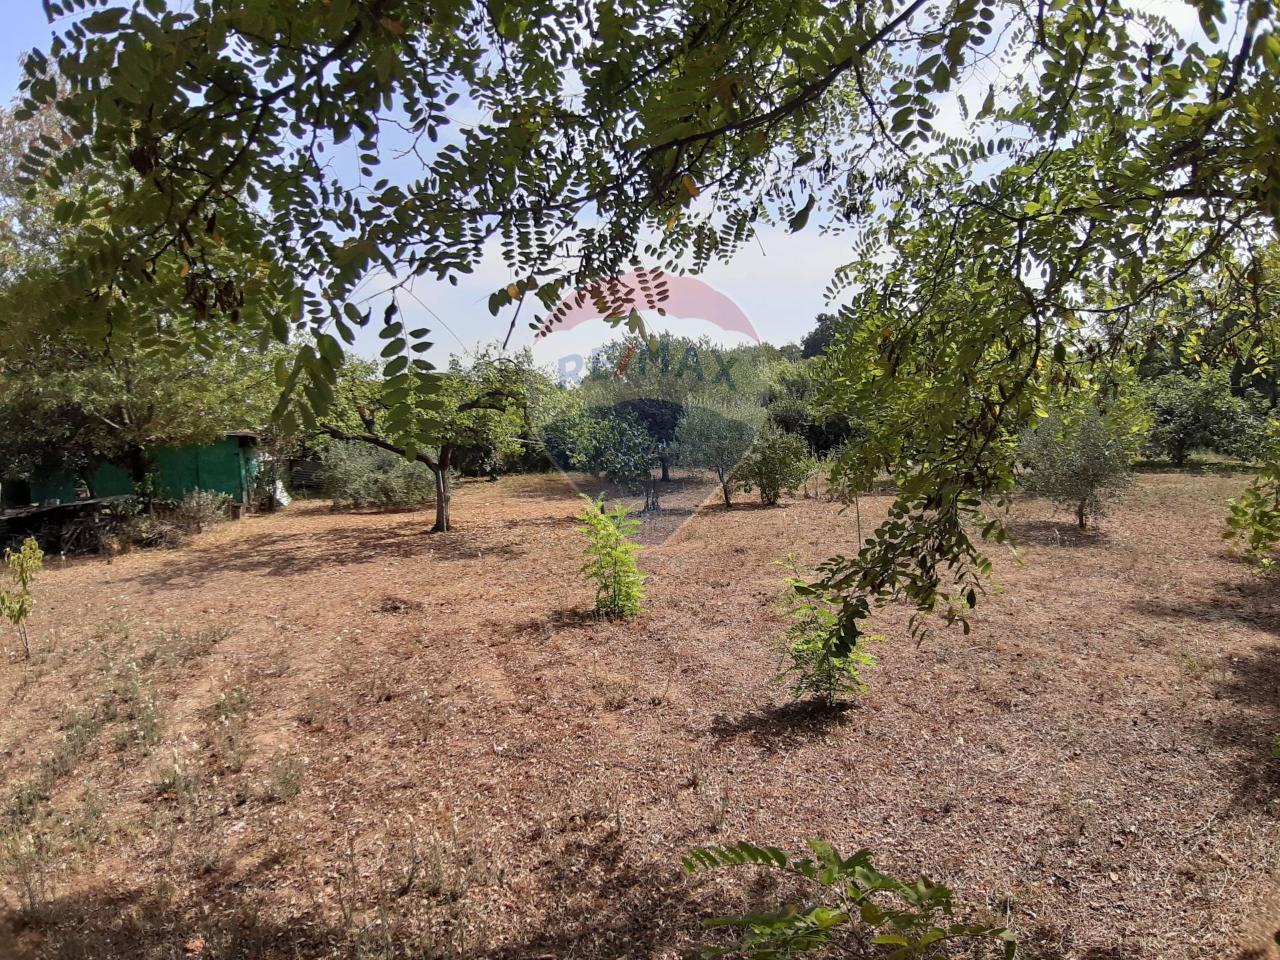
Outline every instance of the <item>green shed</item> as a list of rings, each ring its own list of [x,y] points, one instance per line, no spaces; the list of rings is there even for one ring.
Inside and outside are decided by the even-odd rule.
[[[207,444],[174,448],[158,448],[150,453],[160,497],[178,499],[194,489],[219,492],[248,507],[252,505],[253,489],[260,465],[256,433],[228,433],[219,440]],[[71,501],[77,499],[78,479],[67,472],[32,478],[27,483],[30,502]],[[113,464],[104,464],[95,471],[91,484],[93,495],[100,498],[134,493],[134,484],[127,470]]]

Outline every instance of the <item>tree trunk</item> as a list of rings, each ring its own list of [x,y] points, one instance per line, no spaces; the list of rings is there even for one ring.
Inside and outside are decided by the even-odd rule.
[[[659,493],[657,483],[651,479],[645,481],[644,493],[646,498],[641,513],[647,513],[659,510]]]
[[[661,470],[661,481],[668,482],[670,481],[669,464],[669,459],[666,457],[660,457],[659,459]]]
[[[726,509],[731,508],[731,495],[730,486],[724,470],[717,468],[717,475],[721,485],[723,498]]]
[[[148,460],[144,449],[134,445],[127,450],[125,457],[125,465],[134,484],[141,484],[145,482],[148,470]]]
[[[1085,530],[1087,527],[1086,504],[1082,501],[1076,507],[1075,511],[1078,529]]]
[[[441,447],[438,469],[432,470],[435,482],[436,508],[436,520],[431,532],[448,532],[450,528],[449,503],[451,496],[449,477],[449,468],[452,450],[446,447]]]

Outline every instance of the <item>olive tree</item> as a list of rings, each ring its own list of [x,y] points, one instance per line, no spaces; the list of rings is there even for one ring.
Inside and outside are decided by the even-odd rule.
[[[681,462],[691,467],[713,470],[719,482],[725,507],[731,506],[731,493],[734,485],[733,472],[750,450],[765,419],[764,409],[749,402],[719,402],[712,400],[691,402],[686,408],[677,430],[677,445]]]
[[[1019,446],[1019,457],[1028,469],[1022,484],[1028,492],[1045,497],[1071,510],[1079,529],[1086,529],[1090,522],[1104,514],[1107,502],[1119,494],[1131,481],[1130,467],[1140,441],[1140,435],[1132,416],[1124,410],[1101,411],[1092,397],[1072,402],[1062,401],[1055,404],[1044,418],[1022,436]]]

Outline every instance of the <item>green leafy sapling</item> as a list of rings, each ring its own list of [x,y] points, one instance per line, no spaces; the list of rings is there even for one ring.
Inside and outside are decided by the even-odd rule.
[[[4,559],[13,587],[0,589],[0,613],[17,629],[23,646],[24,658],[30,659],[30,646],[26,623],[33,608],[31,589],[36,573],[42,569],[44,555],[35,538],[27,537],[18,551],[5,549]]]
[[[1006,960],[1013,960],[1018,950],[1013,936],[1006,928],[984,923],[956,921],[951,890],[924,877],[907,882],[883,873],[873,865],[870,851],[864,849],[845,859],[828,842],[809,840],[810,856],[798,858],[774,847],[759,847],[745,842],[729,847],[694,848],[682,861],[686,873],[693,874],[716,869],[755,866],[783,872],[817,889],[813,903],[783,905],[779,909],[706,921],[708,929],[736,929],[742,932],[737,942],[729,946],[707,946],[703,955],[713,957],[742,957],[751,960],[778,960],[823,950],[840,936],[852,933],[884,949],[887,960],[935,957],[946,945],[964,947],[967,956],[990,956],[992,951]]]
[[[792,697],[814,696],[829,708],[841,699],[853,696],[867,689],[861,671],[875,666],[875,658],[860,645],[845,650],[840,642],[838,601],[813,586],[793,554],[779,564],[789,570],[781,603],[788,625],[781,644],[785,667],[776,679],[789,684]]]
[[[630,539],[640,526],[639,521],[629,516],[626,504],[618,503],[606,510],[603,496],[597,500],[583,496],[588,506],[578,518],[584,523],[580,528],[589,539],[581,572],[596,585],[595,611],[607,617],[624,618],[640,613],[644,596],[644,577],[639,570],[635,557],[640,547]]]

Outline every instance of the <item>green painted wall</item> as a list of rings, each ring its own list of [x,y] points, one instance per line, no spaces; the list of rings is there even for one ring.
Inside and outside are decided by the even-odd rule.
[[[237,501],[243,501],[251,489],[259,467],[257,453],[250,447],[242,447],[238,438],[224,438],[209,444],[178,448],[159,448],[151,454],[160,496],[176,500],[195,488],[227,494]],[[75,477],[65,474],[33,478],[30,482],[31,500],[35,502],[76,500],[76,482]],[[108,463],[96,470],[93,491],[96,496],[117,496],[133,493],[133,484],[127,470]]]

